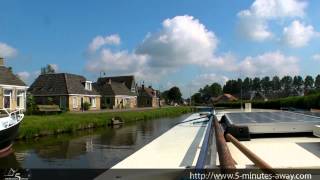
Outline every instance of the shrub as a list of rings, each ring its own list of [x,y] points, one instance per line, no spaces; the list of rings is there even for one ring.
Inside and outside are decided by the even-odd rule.
[[[90,109],[91,105],[89,102],[84,102],[83,105],[83,109],[86,111]]]

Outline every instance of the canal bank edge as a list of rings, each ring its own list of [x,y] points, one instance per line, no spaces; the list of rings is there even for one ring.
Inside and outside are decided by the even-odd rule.
[[[64,133],[71,133],[76,131],[107,126],[107,124],[111,122],[112,117],[119,116],[125,123],[143,120],[155,119],[157,118],[178,116],[192,111],[192,107],[182,106],[177,107],[170,107],[153,109],[141,111],[112,112],[83,113],[76,114],[70,113],[66,113],[54,115],[45,115],[47,116],[36,115],[26,116],[22,124],[21,125],[17,139],[28,139]]]

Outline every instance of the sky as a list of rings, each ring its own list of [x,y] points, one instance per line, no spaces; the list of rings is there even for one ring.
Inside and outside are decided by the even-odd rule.
[[[107,76],[126,75],[135,75],[138,84],[144,83],[162,91],[177,85],[181,90],[185,98],[205,85],[215,82],[224,83],[229,79],[251,77],[298,75],[304,76],[309,74],[315,76],[320,73],[319,69],[320,65],[320,1],[312,0],[308,1],[304,0],[232,0],[228,1],[218,0],[167,0],[94,0],[54,1],[32,0],[27,1],[19,0],[1,0],[0,6],[0,56],[4,57],[6,65],[11,67],[29,86],[39,74],[41,67],[51,64],[57,71],[83,75],[88,79],[94,81],[104,72]]]

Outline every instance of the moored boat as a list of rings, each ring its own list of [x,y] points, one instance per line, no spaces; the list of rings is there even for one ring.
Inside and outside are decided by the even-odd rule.
[[[12,145],[13,140],[16,138],[19,128],[20,124],[22,121],[24,117],[24,115],[21,110],[17,110],[12,112],[9,112],[5,109],[0,109],[0,153],[3,153],[9,150]]]

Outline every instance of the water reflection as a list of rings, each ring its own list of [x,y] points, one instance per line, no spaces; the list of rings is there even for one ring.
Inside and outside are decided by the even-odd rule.
[[[113,128],[109,127],[105,128],[78,132],[72,135],[68,134],[43,138],[34,141],[26,142],[19,141],[14,144],[14,151],[15,152],[4,158],[0,158],[0,167],[5,168],[5,167],[40,168],[109,168],[123,159],[136,151],[172,127],[188,115],[184,115],[177,118],[164,118],[155,120],[141,121],[124,125],[124,126],[117,128]]]

